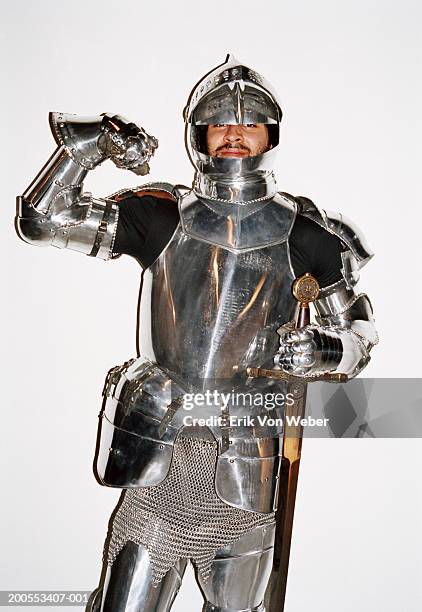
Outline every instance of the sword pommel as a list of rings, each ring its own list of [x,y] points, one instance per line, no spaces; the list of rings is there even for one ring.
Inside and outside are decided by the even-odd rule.
[[[292,292],[295,298],[301,303],[308,303],[315,301],[318,297],[320,288],[317,280],[309,273],[305,273],[305,274],[295,280],[292,287]]]
[[[310,323],[310,314],[309,303],[310,303],[317,299],[320,290],[318,282],[310,273],[306,273],[295,280],[292,287],[292,291],[293,295],[298,302],[297,312],[295,322],[295,327],[298,328],[304,327]]]

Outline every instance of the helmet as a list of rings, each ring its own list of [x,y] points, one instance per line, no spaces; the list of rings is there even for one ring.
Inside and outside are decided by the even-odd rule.
[[[209,73],[196,85],[191,94],[184,112],[186,127],[186,142],[190,158],[196,169],[194,189],[198,194],[217,199],[239,201],[239,198],[247,201],[265,196],[270,197],[275,194],[275,181],[273,175],[273,165],[279,138],[279,126],[282,116],[281,108],[272,86],[259,74],[242,64],[231,55],[228,55],[225,62]],[[251,123],[266,123],[271,147],[262,154],[243,158],[215,157],[209,155],[206,143],[206,135],[209,124],[248,124]]]

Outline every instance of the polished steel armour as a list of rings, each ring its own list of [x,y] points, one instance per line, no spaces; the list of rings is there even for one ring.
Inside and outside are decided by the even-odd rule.
[[[181,221],[168,245],[155,262],[144,272],[141,302],[140,350],[142,357],[155,361],[168,370],[184,385],[202,388],[214,379],[225,380],[234,384],[248,366],[260,366],[271,364],[278,347],[277,328],[291,319],[294,309],[294,299],[290,291],[294,277],[290,262],[288,238],[295,216],[295,209],[287,199],[279,197],[263,202],[253,202],[244,204],[211,202],[195,198],[193,203],[185,210],[183,198],[181,204]]]
[[[273,169],[278,148],[281,107],[275,91],[260,74],[229,56],[226,62],[207,74],[192,90],[185,112],[187,149],[196,171],[192,190],[179,197],[180,222],[166,247],[144,273],[140,307],[140,356],[112,369],[106,380],[96,467],[99,478],[105,485],[129,489],[117,520],[123,519],[120,532],[116,525],[102,601],[100,589],[87,608],[107,612],[169,612],[186,566],[185,555],[204,563],[198,579],[205,599],[203,612],[264,612],[264,593],[271,570],[274,538],[273,513],[277,506],[283,425],[230,425],[231,415],[283,417],[283,407],[224,405],[224,423],[195,433],[193,426],[183,431],[181,401],[189,393],[207,390],[250,392],[256,396],[287,390],[287,383],[261,378],[251,382],[246,375],[247,366],[270,368],[279,349],[278,330],[294,317],[295,301],[290,290],[295,277],[290,261],[289,236],[298,212],[342,240],[342,280],[324,288],[315,304],[318,324],[306,331],[316,330],[321,341],[320,360],[325,365],[334,339],[338,371],[354,377],[369,361],[369,352],[377,340],[369,299],[352,291],[371,253],[357,228],[341,215],[322,212],[307,198],[278,194]],[[21,238],[31,244],[69,249],[108,260],[113,254],[121,207],[115,198],[97,199],[82,189],[86,173],[109,158],[116,166],[143,175],[159,142],[122,116],[105,114],[87,118],[53,112],[49,118],[58,149],[18,201],[16,228]],[[206,139],[209,125],[265,123],[269,146],[261,153],[240,158],[210,155]],[[168,518],[167,532],[160,529],[162,517]],[[183,527],[183,538],[168,534]],[[179,511],[187,513],[180,521],[172,518]],[[173,195],[184,190],[168,187]],[[202,414],[196,401],[193,413]],[[201,538],[193,543],[189,540],[199,533]],[[167,535],[163,548],[159,539]],[[220,404],[212,409],[221,414]]]
[[[210,425],[210,429],[219,444],[215,481],[216,491],[221,500],[232,506],[255,512],[273,512],[277,501],[277,475],[279,470],[281,425],[267,424],[267,417],[281,420],[283,409],[280,405],[270,408],[254,400],[264,398],[268,392],[286,394],[286,383],[257,379],[251,385],[246,374],[247,366],[270,367],[280,341],[276,330],[292,318],[296,304],[290,289],[295,278],[290,261],[288,237],[297,212],[292,202],[281,195],[263,202],[233,203],[210,202],[189,193],[180,200],[180,222],[167,246],[157,259],[143,274],[140,316],[140,358],[122,372],[120,382],[108,391],[103,413],[102,434],[97,465],[99,476],[106,485],[132,487],[158,485],[170,470],[175,437],[182,424],[182,416],[190,414],[179,407],[168,421],[166,414],[172,401],[182,393],[196,393],[207,390],[252,396],[245,404],[230,400],[225,418],[251,416],[252,423]],[[221,416],[221,405],[201,406],[195,403],[194,417]],[[259,416],[264,417],[264,424],[258,424]],[[135,376],[140,367],[145,374]]]
[[[111,565],[128,541],[143,545],[147,548],[152,566],[153,582],[156,587],[166,573],[183,558],[193,559],[204,582],[209,578],[213,561],[217,550],[237,540],[245,534],[259,526],[272,526],[274,522],[274,513],[260,513],[233,507],[223,502],[216,493],[214,483],[217,454],[217,445],[212,436],[207,438],[207,431],[198,432],[202,437],[191,437],[189,427],[180,434],[175,444],[172,466],[168,476],[159,486],[128,489],[113,521],[110,543],[107,549],[107,563]]]

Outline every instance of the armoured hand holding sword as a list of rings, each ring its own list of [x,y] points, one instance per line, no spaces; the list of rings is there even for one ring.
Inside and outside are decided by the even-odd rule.
[[[82,189],[86,174],[108,158],[118,167],[144,176],[158,143],[141,128],[119,116],[107,114],[87,118],[52,112],[49,120],[58,149],[18,202],[17,232],[26,243],[70,249],[106,260],[123,253],[135,257],[143,268],[138,356],[111,370],[105,386],[96,469],[102,484],[127,490],[114,519],[106,557],[107,569],[104,581],[94,593],[87,609],[105,612],[168,612],[178,591],[188,558],[195,562],[197,579],[204,597],[204,612],[279,610],[288,561],[275,536],[275,510],[282,521],[284,551],[292,515],[292,472],[298,469],[299,443],[293,448],[285,434],[281,449],[279,431],[270,425],[259,427],[184,427],[174,401],[193,388],[201,392],[214,380],[220,389],[244,390],[249,375],[272,377],[274,381],[256,378],[258,390],[276,381],[285,391],[298,381],[325,378],[337,381],[357,375],[369,360],[369,353],[377,339],[367,295],[354,292],[360,270],[372,256],[359,230],[342,215],[319,210],[311,200],[277,191],[273,170],[282,111],[272,86],[260,75],[230,56],[225,63],[206,75],[191,92],[185,111],[188,150],[196,171],[192,189],[158,182],[120,191],[107,198],[96,198]],[[291,285],[308,271],[316,277],[322,289],[315,299],[316,325],[302,319],[297,330],[288,325],[296,307]],[[262,409],[248,407],[251,418],[262,415]],[[297,397],[296,409],[304,406],[304,393]]]
[[[347,382],[348,375],[338,372],[334,374],[329,371],[320,371],[320,367],[326,360],[327,354],[322,349],[322,342],[316,343],[313,338],[320,340],[324,337],[322,332],[310,327],[310,320],[309,303],[317,299],[319,292],[319,286],[317,281],[309,272],[294,281],[292,288],[292,292],[298,303],[296,319],[293,326],[290,322],[276,331],[280,334],[280,348],[273,361],[279,369],[275,370],[247,367],[246,374],[251,377],[264,377],[296,381],[300,380],[308,382],[326,381],[331,382]],[[311,375],[307,376],[316,364],[318,364]]]

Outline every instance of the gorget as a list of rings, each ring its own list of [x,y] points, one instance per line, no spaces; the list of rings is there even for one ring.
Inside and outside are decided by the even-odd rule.
[[[296,214],[294,203],[278,193],[272,198],[261,201],[239,202],[221,202],[199,197],[192,191],[179,199],[180,222],[167,246],[154,263],[144,271],[140,315],[140,352],[142,356],[161,365],[184,387],[203,388],[211,380],[224,380],[232,382],[245,377],[246,366],[266,367],[272,365],[272,359],[278,348],[279,338],[275,330],[293,317],[295,303],[291,291],[294,276],[290,259],[288,239]]]

